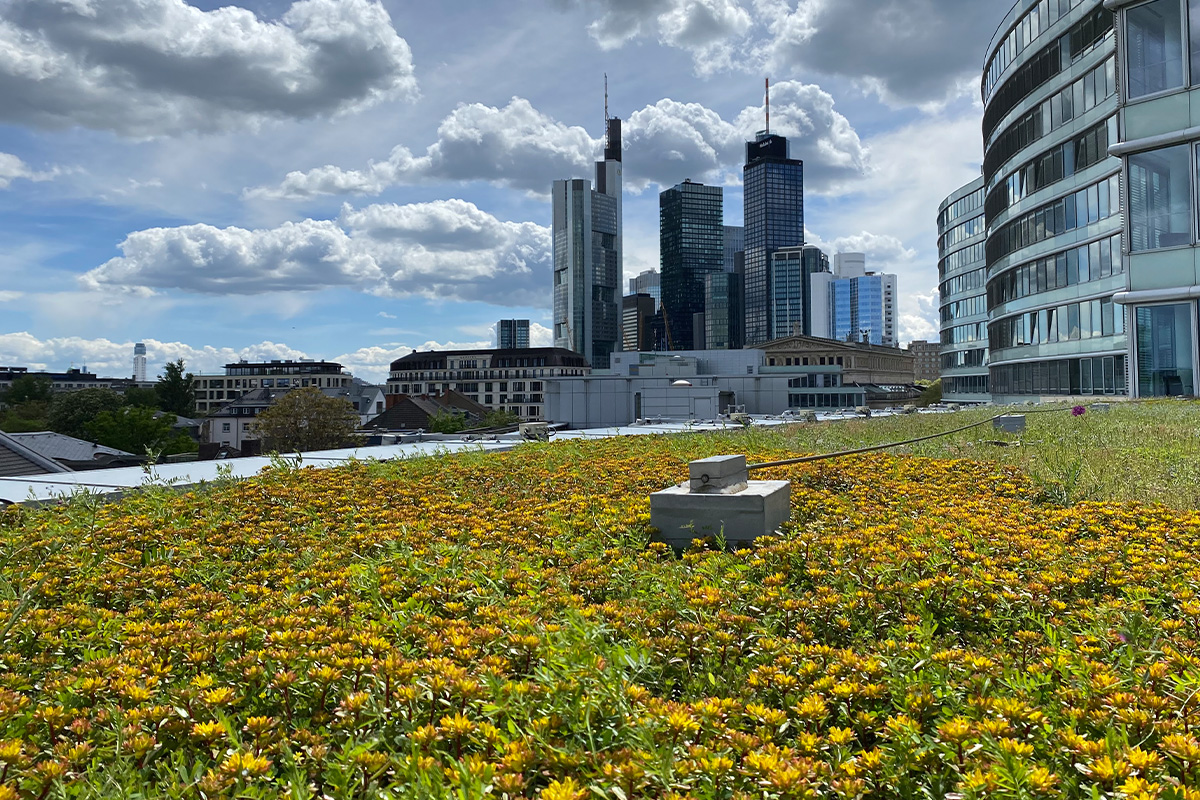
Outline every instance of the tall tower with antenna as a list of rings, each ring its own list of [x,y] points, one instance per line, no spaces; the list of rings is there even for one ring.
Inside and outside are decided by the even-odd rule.
[[[594,369],[608,369],[612,353],[620,349],[620,308],[623,271],[622,134],[621,119],[609,116],[608,80],[605,74],[604,111],[605,116],[604,157],[595,167],[595,189],[588,179],[555,180],[552,191],[554,264],[554,346],[566,348],[585,355]]]
[[[803,246],[804,239],[803,162],[789,157],[788,139],[770,132],[770,78],[765,81],[765,129],[757,133],[754,141],[746,143],[746,161],[744,169],[745,303],[746,347],[752,347],[767,342],[772,337],[774,313],[772,305],[772,254],[781,248]]]

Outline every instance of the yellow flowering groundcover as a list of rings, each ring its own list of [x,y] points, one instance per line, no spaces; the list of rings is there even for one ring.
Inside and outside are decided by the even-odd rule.
[[[687,460],[716,454],[717,440],[685,437],[542,445],[503,455],[355,465],[329,471],[276,469],[253,481],[185,493],[153,490],[113,505],[81,500],[50,510],[1,513],[0,798],[179,797],[615,798],[1200,798],[1200,514],[1147,505],[1088,503],[1066,508],[1042,504],[1033,486],[1013,469],[975,462],[875,456],[769,471],[764,477],[793,479],[794,520],[782,536],[751,552],[694,548],[681,559],[649,543],[649,493],[685,479]],[[746,440],[752,462],[789,455]]]

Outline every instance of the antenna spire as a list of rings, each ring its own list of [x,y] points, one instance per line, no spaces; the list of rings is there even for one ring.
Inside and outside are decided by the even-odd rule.
[[[766,133],[770,135],[770,81],[768,76],[765,80],[765,87],[766,91],[765,100],[766,122]]]
[[[607,72],[604,74],[605,96],[605,122],[607,123],[609,119],[609,93]]]

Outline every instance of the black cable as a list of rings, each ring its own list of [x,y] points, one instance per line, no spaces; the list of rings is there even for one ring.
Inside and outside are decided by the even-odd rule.
[[[779,461],[747,466],[748,471],[816,462],[880,451],[918,443],[953,435],[992,423],[997,420],[1013,415],[1006,413],[967,426],[944,432],[921,437],[901,442],[879,445],[827,454],[812,455]],[[1053,413],[1071,410],[1072,407],[1026,411],[1025,414]]]

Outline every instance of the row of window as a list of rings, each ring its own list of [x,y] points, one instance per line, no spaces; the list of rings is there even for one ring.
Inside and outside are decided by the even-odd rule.
[[[815,375],[806,375],[793,379],[789,379],[789,388],[794,389],[821,388],[837,388],[842,386],[842,376],[837,374],[817,374]]]
[[[987,349],[972,349],[941,354],[941,369],[974,368],[987,366],[989,360]]]
[[[989,394],[989,376],[985,375],[977,376],[963,376],[945,377],[941,379],[943,397],[949,399],[955,395],[980,394]]]
[[[986,284],[987,268],[981,268],[955,277],[941,283],[939,287],[940,297],[946,298],[973,291],[983,289]]]
[[[980,295],[945,304],[941,308],[941,321],[945,323],[971,316],[986,314],[988,309],[985,295]]]
[[[1008,365],[991,368],[991,390],[997,395],[1126,395],[1126,359],[1124,355],[1110,356]]]
[[[822,356],[818,357],[815,356],[811,357],[796,357],[778,358],[772,357],[768,359],[768,366],[844,366],[844,357]]]
[[[989,189],[999,178],[1001,168],[1017,153],[1099,105],[1117,93],[1116,62],[1113,56],[1083,76],[1046,99],[1038,106],[1019,118],[1000,133],[987,149],[984,160],[984,171]]]
[[[511,392],[523,392],[527,391],[538,392],[543,391],[543,382],[511,382]],[[414,384],[400,384],[398,394],[411,395],[421,395],[425,389],[424,384],[416,383]],[[479,393],[480,383],[455,383],[454,387],[456,391],[468,393]],[[510,382],[499,382],[498,391],[505,394],[510,391]],[[497,384],[489,383],[483,384],[485,392],[492,392]],[[429,392],[437,391],[436,384],[429,384]]]
[[[1034,261],[1007,272],[993,280],[988,287],[988,307],[992,309],[1009,302],[1033,295],[1103,279],[1123,272],[1121,238],[1120,234]]]
[[[1041,0],[1033,8],[1029,9],[1010,31],[998,47],[984,74],[983,94],[986,102],[1004,72],[1028,46],[1036,41],[1040,35],[1084,0]]]
[[[996,92],[989,102],[984,114],[984,139],[989,142],[998,125],[1010,111],[1031,94],[1109,38],[1113,30],[1113,12],[1099,6],[1070,28],[1066,33],[1034,56],[1014,73]]]
[[[992,192],[987,199],[986,217],[990,222],[1013,205],[1033,194],[1087,169],[1107,159],[1109,144],[1117,141],[1117,118],[1113,116],[1030,160],[1015,171]]]
[[[1118,215],[1120,210],[1119,174],[1113,176],[1045,205],[1006,224],[987,238],[987,263],[993,264],[1008,255],[1046,240]]]
[[[865,399],[864,394],[860,393],[841,393],[801,394],[789,394],[789,408],[820,409],[853,408],[861,404]]]
[[[943,258],[939,266],[939,273],[944,276],[976,264],[983,263],[986,255],[984,242],[979,242],[949,255]]]
[[[973,237],[983,234],[986,230],[984,217],[980,216],[968,220],[956,226],[944,234],[939,240],[939,250],[944,251],[956,245]]]
[[[966,344],[987,341],[987,324],[982,322],[947,328],[941,330],[941,344],[945,345]]]
[[[1121,307],[1114,304],[1111,297],[1043,309],[999,320],[991,324],[990,348],[993,352],[1010,348],[1084,340],[1125,334],[1125,318]]]
[[[1126,28],[1127,98],[1132,99],[1180,88],[1186,85],[1200,85],[1200,0],[1154,0],[1129,9],[1126,13]],[[1190,40],[1190,49],[1184,46]]]
[[[938,220],[939,231],[943,231],[948,223],[982,207],[984,200],[984,189],[981,188],[961,198],[940,212]]]

